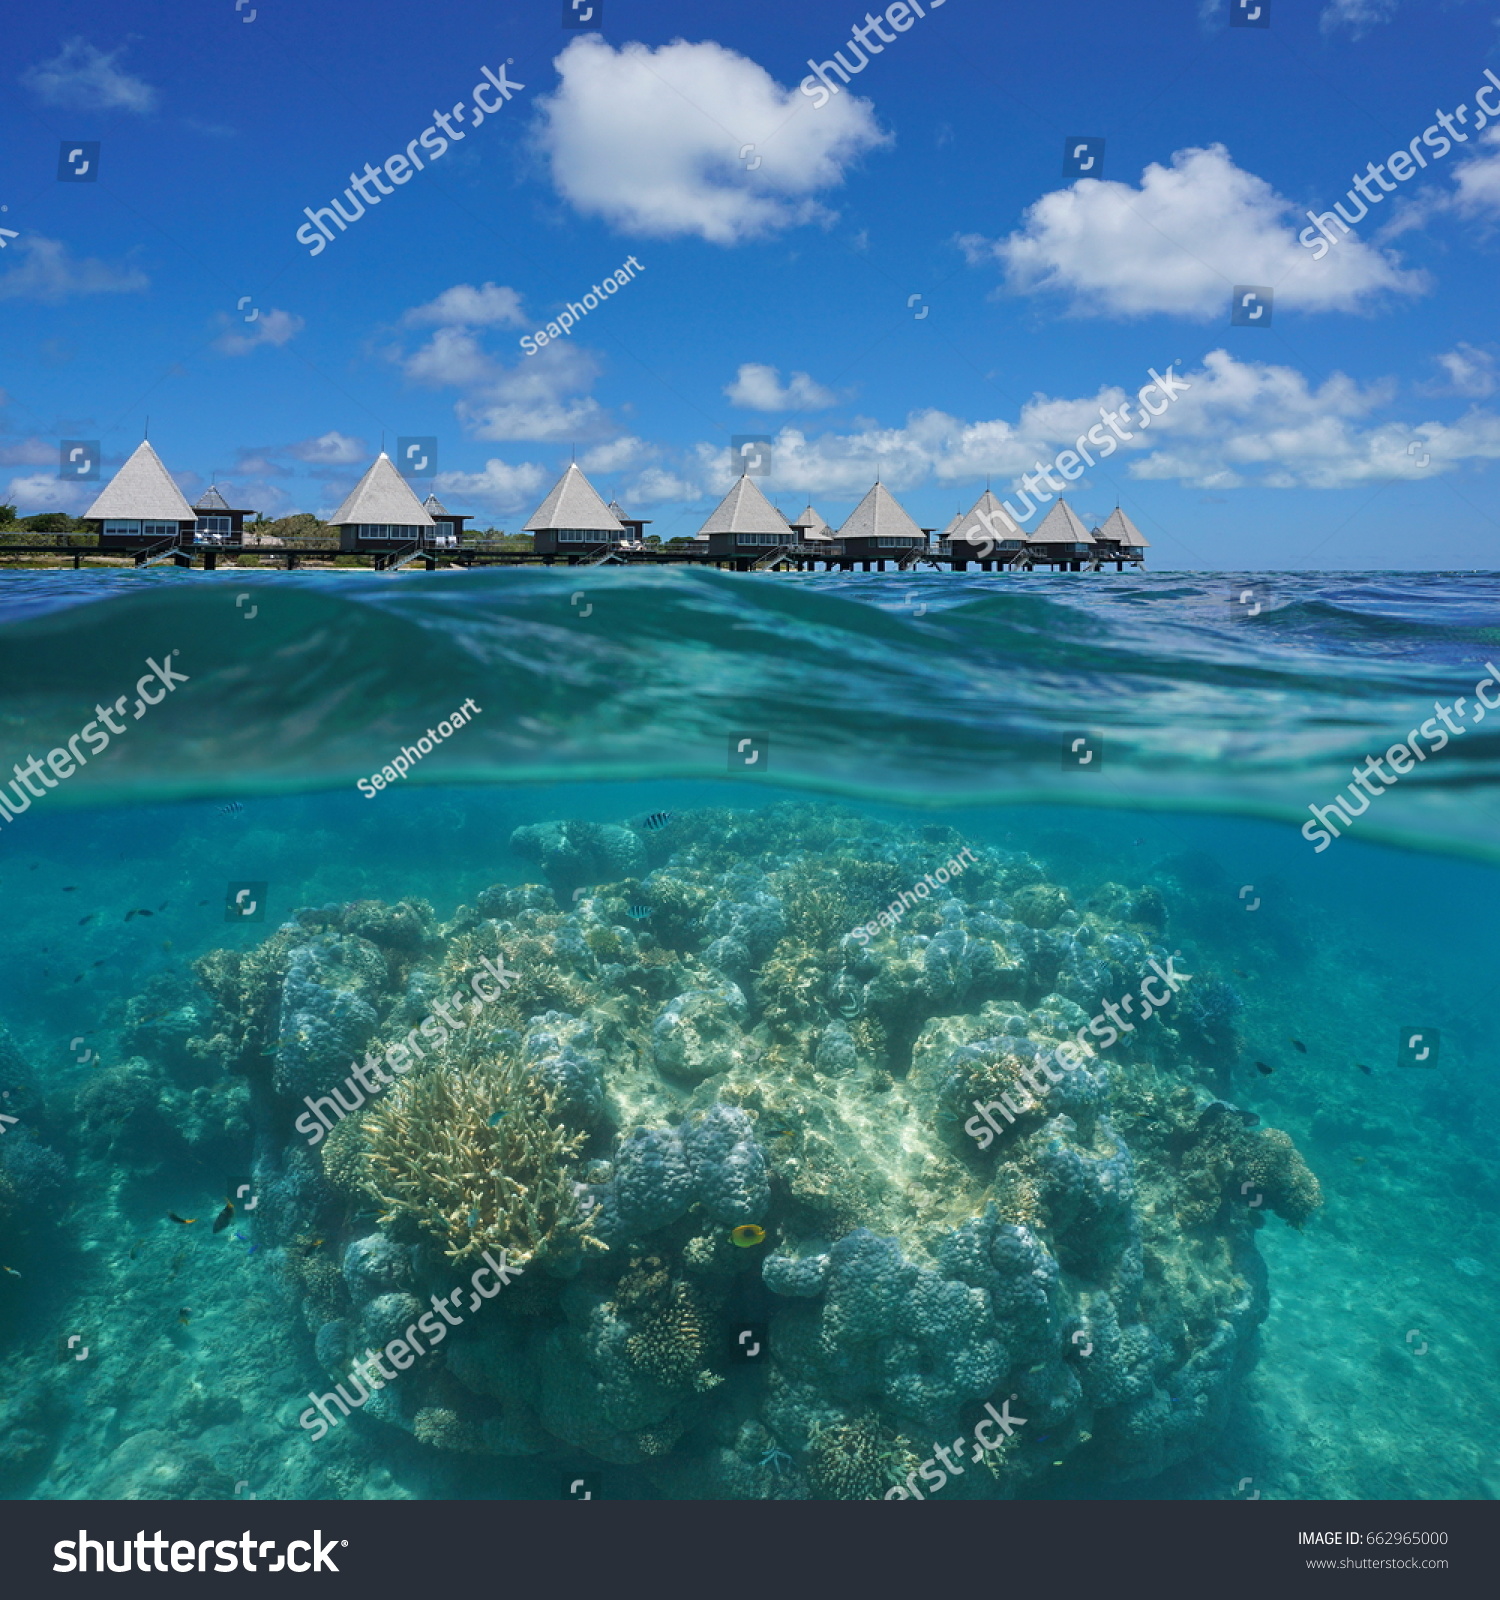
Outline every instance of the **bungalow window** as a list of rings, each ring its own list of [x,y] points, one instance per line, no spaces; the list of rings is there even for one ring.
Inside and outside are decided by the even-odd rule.
[[[103,527],[103,532],[106,537],[135,536],[140,533],[140,524],[138,520],[105,520]]]
[[[174,521],[142,521],[141,530],[143,536],[156,538],[175,537],[179,532],[179,524]]]
[[[742,533],[736,535],[736,543],[741,546],[779,546],[788,544],[792,541],[790,533],[785,535],[772,533]]]
[[[357,537],[363,539],[411,542],[417,541],[424,530],[416,526],[379,524],[361,524],[356,526]]]
[[[612,542],[617,536],[608,530],[598,529],[565,529],[556,530],[556,537],[559,542],[602,543]]]
[[[232,518],[228,516],[213,515],[198,518],[197,537],[204,542],[222,543],[232,535]]]
[[[908,536],[882,536],[877,538],[876,543],[878,548],[912,548],[917,541]]]

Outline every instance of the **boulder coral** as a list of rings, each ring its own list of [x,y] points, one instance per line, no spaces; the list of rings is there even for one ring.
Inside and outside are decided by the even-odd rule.
[[[911,829],[822,804],[682,811],[657,826],[564,822],[523,826],[511,844],[546,882],[484,888],[445,925],[374,906],[300,914],[258,951],[202,964],[219,1006],[200,1043],[251,1078],[264,1126],[286,1126],[300,1090],[352,1048],[381,1051],[407,1031],[425,998],[461,987],[482,961],[502,961],[512,981],[333,1130],[314,1181],[288,1142],[261,1162],[286,1178],[277,1228],[338,1235],[341,1254],[302,1274],[320,1357],[335,1360],[398,1325],[487,1251],[504,1248],[526,1271],[440,1347],[426,1350],[361,1424],[400,1427],[434,1450],[632,1465],[678,1497],[880,1498],[1007,1403],[1024,1424],[943,1488],[944,1497],[1007,1497],[1073,1481],[1138,1481],[1213,1445],[1250,1363],[1269,1296],[1255,1237],[1270,1210],[1301,1227],[1321,1197],[1290,1137],[1212,1095],[1233,1042],[1234,996],[1204,979],[1192,1005],[1195,952],[1165,944],[1178,909],[1170,887],[1109,885],[1086,898],[1069,894],[1024,853],[978,845],[939,825]],[[1175,955],[1187,992],[1102,1053],[1082,1046],[1074,1069],[1041,1083],[1036,1070],[1098,1010]],[[1014,1108],[981,1146],[964,1124],[1001,1096]],[[916,883],[932,887],[873,937],[870,920]],[[946,883],[935,872],[972,842],[968,869]],[[310,1036],[288,1047],[288,1020]]]

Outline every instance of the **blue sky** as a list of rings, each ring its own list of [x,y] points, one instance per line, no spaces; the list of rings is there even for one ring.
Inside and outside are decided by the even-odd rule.
[[[80,511],[97,487],[58,481],[58,440],[101,439],[107,472],[138,443],[147,414],[153,443],[191,497],[216,471],[241,506],[330,512],[386,438],[436,436],[440,495],[484,524],[518,529],[574,451],[599,486],[666,536],[693,532],[728,485],[732,435],[774,438],[769,494],[793,514],[810,499],[835,526],[879,472],[921,524],[941,527],[991,480],[1007,492],[1174,362],[1187,384],[1161,415],[1068,486],[1067,498],[1092,526],[1118,501],[1145,532],[1159,567],[1494,567],[1499,529],[1500,121],[1481,131],[1475,95],[1500,68],[1500,12],[1479,0],[1269,0],[1270,27],[1229,27],[1229,0],[1010,6],[959,0],[897,11],[874,32],[854,5],[603,0],[599,30],[563,28],[561,0],[498,4],[89,2],[11,17],[0,121],[1,500]],[[386,169],[383,195],[315,254],[296,231],[362,174],[415,143],[424,166]],[[563,338],[528,356],[519,343],[633,256],[642,269]],[[881,48],[835,97],[801,91],[811,60],[855,63],[854,25]],[[1272,285],[1271,325],[1230,326],[1234,286]],[[1063,175],[1066,140],[1103,137],[1103,179]],[[98,182],[59,182],[59,150],[99,141]],[[1302,234],[1338,200],[1357,226]],[[439,110],[464,137],[435,157]],[[1361,221],[1353,174],[1380,198]]]

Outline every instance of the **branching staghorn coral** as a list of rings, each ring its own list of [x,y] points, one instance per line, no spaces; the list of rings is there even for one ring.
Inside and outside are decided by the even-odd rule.
[[[541,1257],[563,1260],[593,1242],[575,1190],[570,1164],[587,1136],[568,1133],[557,1117],[553,1095],[540,1089],[510,1055],[484,1056],[472,1045],[466,1058],[412,1072],[379,1101],[365,1123],[370,1169],[366,1185],[386,1209],[382,1224],[406,1218],[444,1243],[444,1255],[457,1262],[469,1261],[486,1249],[505,1249],[520,1265]]]

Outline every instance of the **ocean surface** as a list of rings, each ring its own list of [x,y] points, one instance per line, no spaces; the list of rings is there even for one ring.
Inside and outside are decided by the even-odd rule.
[[[558,1498],[582,1480],[604,1498],[1485,1498],[1500,1496],[1495,1316],[1500,1289],[1500,1102],[1494,1022],[1500,790],[1500,578],[1480,573],[746,575],[595,569],[435,574],[0,573],[0,1496],[23,1498]]]

